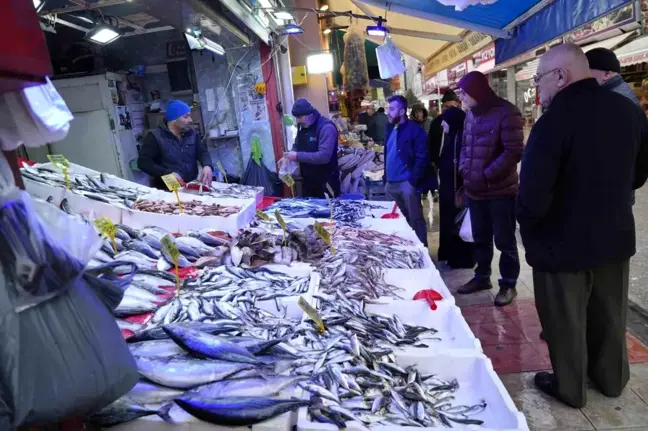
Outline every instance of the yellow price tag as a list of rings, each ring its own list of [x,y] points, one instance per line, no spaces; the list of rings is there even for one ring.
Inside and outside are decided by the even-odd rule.
[[[178,264],[180,253],[176,246],[174,242],[169,235],[165,235],[160,241],[164,250],[171,258],[175,266],[176,278],[176,295],[179,295],[180,291],[180,287],[179,270]]]
[[[270,220],[269,216],[263,212],[259,210],[256,210],[256,216],[263,220],[269,222]]]
[[[314,221],[314,230],[326,244],[330,246],[333,255],[337,254],[336,253],[336,250],[332,243],[330,234],[318,221]]]
[[[293,178],[290,174],[286,174],[281,177],[282,182],[288,186],[291,190],[291,193],[293,198],[295,197],[294,186],[295,182]]]
[[[330,196],[325,192],[324,194],[327,200],[329,205],[330,215],[330,223],[333,227],[334,224],[333,219],[334,213],[333,206],[333,202]]]
[[[182,187],[176,178],[175,174],[171,173],[163,176],[161,178],[169,190],[174,193],[178,203],[180,211],[180,213],[183,213],[183,206],[179,197],[178,190]]]
[[[281,227],[283,231],[283,243],[285,246],[286,242],[286,238],[287,226],[285,222],[278,209],[277,209],[274,214],[277,221]]]
[[[46,155],[50,161],[54,166],[62,171],[66,185],[69,191],[71,188],[71,184],[69,179],[68,170],[70,166],[69,162],[67,160],[64,156],[59,154],[53,155]]]
[[[223,177],[226,184],[228,183],[227,176],[227,174],[225,170],[220,161],[217,161],[216,164],[217,169],[220,171]]]
[[[315,308],[308,303],[302,296],[298,300],[298,304],[303,311],[315,322],[319,329],[320,333],[324,333],[326,331],[326,327],[321,317]]]
[[[93,223],[104,237],[110,240],[112,244],[114,252],[117,252],[117,247],[115,237],[117,232],[117,228],[113,222],[109,218],[105,217],[97,218]]]

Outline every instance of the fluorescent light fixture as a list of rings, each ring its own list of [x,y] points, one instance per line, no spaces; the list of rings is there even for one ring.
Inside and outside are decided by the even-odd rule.
[[[45,0],[33,0],[33,4],[36,11],[38,13],[42,10],[45,4]]]
[[[203,37],[197,38],[190,34],[185,33],[185,37],[191,50],[201,50],[205,49],[213,53],[220,55],[224,55],[225,52],[223,47],[219,44],[207,38]]]
[[[377,25],[373,26],[367,26],[366,31],[367,35],[372,36],[380,37],[384,37],[387,36],[388,32],[387,28],[383,26],[383,22],[382,18],[379,17],[377,21]]]
[[[329,28],[326,28],[323,32],[324,35],[327,35],[331,33],[333,31]]]
[[[281,35],[283,35],[300,34],[304,32],[303,28],[295,24],[288,24],[277,28],[277,32]]]
[[[89,40],[98,44],[105,45],[110,43],[116,40],[123,35],[122,34],[121,31],[105,24],[101,24],[96,26],[90,30],[86,33],[85,38]]]
[[[275,11],[277,12],[273,12],[274,17],[279,20],[293,20],[294,18],[292,14],[288,12],[284,11]]]
[[[333,55],[329,52],[319,52],[321,53],[309,54],[307,57],[307,70],[309,74],[321,74],[331,72],[333,69]]]

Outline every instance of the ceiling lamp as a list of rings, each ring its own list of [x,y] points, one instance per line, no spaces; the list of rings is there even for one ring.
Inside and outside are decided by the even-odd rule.
[[[213,53],[220,55],[224,55],[225,53],[224,48],[219,44],[209,39],[202,36],[196,37],[188,33],[184,33],[189,46],[193,50],[201,50],[205,49]]]
[[[372,36],[379,37],[383,37],[387,36],[388,32],[387,28],[383,26],[383,20],[380,16],[377,20],[377,25],[373,26],[367,26],[366,31],[367,35]]]
[[[292,14],[286,11],[277,11],[273,12],[274,17],[279,20],[292,21],[294,18]]]
[[[85,36],[86,39],[101,45],[105,45],[115,41],[122,36],[122,32],[115,28],[105,24],[99,24],[92,29],[87,32]]]
[[[321,74],[331,72],[333,69],[333,55],[329,52],[318,52],[320,53],[309,54],[306,59],[307,65],[307,72],[310,74]]]
[[[46,0],[33,0],[33,4],[35,8],[37,13],[41,13],[40,12],[43,8],[45,4]]]
[[[322,5],[319,9],[320,12],[328,11],[329,7],[329,5],[325,4],[326,5]]]
[[[289,35],[300,34],[304,32],[303,28],[295,24],[286,24],[288,25],[281,26],[277,28],[277,31],[279,35]]]

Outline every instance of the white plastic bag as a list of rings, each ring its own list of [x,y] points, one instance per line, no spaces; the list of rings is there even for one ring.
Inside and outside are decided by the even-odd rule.
[[[388,79],[401,74],[405,71],[406,68],[402,60],[402,53],[392,42],[391,38],[388,38],[383,45],[376,48],[376,53],[380,76],[383,79]]]
[[[285,175],[290,175],[293,177],[298,177],[300,174],[299,163],[295,161],[288,160],[286,157],[282,157],[279,162],[279,176],[282,177]]]
[[[469,243],[473,243],[474,241],[471,222],[470,211],[471,210],[467,209],[460,228],[459,235],[461,239],[465,242]]]

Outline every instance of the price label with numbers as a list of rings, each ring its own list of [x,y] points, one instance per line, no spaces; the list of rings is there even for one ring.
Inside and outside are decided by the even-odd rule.
[[[117,232],[117,228],[113,222],[109,218],[105,217],[97,218],[93,223],[104,237],[110,240],[114,251],[117,252],[117,247],[115,237]]]
[[[179,207],[181,213],[183,213],[183,206],[179,197],[178,190],[183,187],[176,178],[175,174],[171,173],[161,177],[163,181],[169,190],[174,193],[178,203]]]
[[[169,235],[166,235],[160,239],[164,252],[170,257],[173,262],[175,267],[176,277],[176,295],[179,295],[180,291],[180,283],[178,261],[179,261],[180,253],[176,246],[174,241],[170,237]]]
[[[330,246],[332,252],[335,256],[336,251],[332,243],[330,233],[317,221],[315,221],[313,226],[315,231],[326,244]]]
[[[66,185],[69,190],[71,189],[71,184],[69,178],[68,172],[70,165],[68,161],[64,156],[59,154],[53,155],[46,155],[50,161],[54,166],[62,171]]]
[[[301,296],[298,301],[298,304],[301,309],[315,322],[319,329],[320,333],[324,333],[326,331],[326,327],[321,317],[315,308],[311,305]]]
[[[293,178],[290,174],[286,174],[281,177],[282,182],[288,186],[291,190],[291,193],[293,198],[295,197],[294,188],[295,182]]]
[[[256,210],[256,216],[263,220],[269,222],[270,220],[269,216],[262,211],[260,210]]]
[[[227,174],[221,162],[217,160],[216,165],[216,166],[220,173],[221,173],[226,184],[228,183],[227,176]]]

